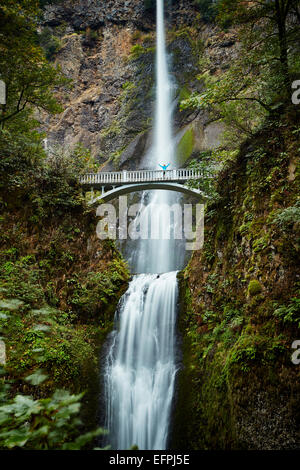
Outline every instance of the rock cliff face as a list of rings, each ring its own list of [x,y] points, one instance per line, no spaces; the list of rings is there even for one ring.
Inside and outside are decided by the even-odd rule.
[[[111,1],[79,1],[75,0],[48,6],[44,16],[44,27],[50,28],[52,34],[60,39],[60,47],[55,56],[55,61],[73,82],[71,91],[61,90],[58,93],[64,105],[64,112],[56,117],[46,118],[47,143],[51,147],[58,144],[71,148],[79,142],[91,150],[102,168],[109,170],[115,168],[138,168],[142,156],[150,145],[155,91],[154,87],[155,65],[155,13],[143,0]],[[168,23],[168,43],[171,69],[174,80],[174,130],[178,147],[178,164],[182,166],[191,155],[219,144],[221,125],[211,121],[208,113],[179,112],[179,100],[202,87],[196,77],[201,71],[203,60],[208,57],[211,69],[217,73],[225,68],[235,49],[235,33],[221,34],[216,28],[203,24],[192,1],[169,2],[167,13]]]
[[[155,0],[151,1],[139,0],[68,0],[54,5],[47,6],[44,17],[45,23],[51,26],[58,26],[65,22],[75,30],[82,30],[88,27],[95,29],[112,24],[130,25],[142,31],[147,31],[155,29]],[[166,2],[168,20],[174,25],[184,24],[190,26],[193,22],[197,13],[193,0],[184,0],[174,1],[170,0]]]

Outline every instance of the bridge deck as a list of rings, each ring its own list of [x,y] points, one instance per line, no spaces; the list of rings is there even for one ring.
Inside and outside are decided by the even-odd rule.
[[[89,173],[80,177],[80,182],[83,186],[98,187],[112,186],[114,185],[118,186],[144,182],[161,182],[165,181],[168,182],[183,183],[189,180],[195,180],[207,178],[212,178],[211,174],[202,170],[188,169],[176,169],[172,170],[147,170],[129,171],[107,172]]]

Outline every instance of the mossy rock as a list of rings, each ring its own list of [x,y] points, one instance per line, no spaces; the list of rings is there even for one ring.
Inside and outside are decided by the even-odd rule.
[[[183,166],[185,162],[189,159],[192,154],[194,148],[195,140],[194,130],[191,128],[189,128],[182,137],[178,144],[176,152],[177,156],[177,160],[179,167]]]
[[[248,288],[248,294],[251,296],[255,296],[261,293],[263,289],[259,281],[255,280],[251,280],[249,283]]]

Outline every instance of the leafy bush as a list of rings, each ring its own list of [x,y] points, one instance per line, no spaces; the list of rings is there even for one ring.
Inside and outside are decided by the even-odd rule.
[[[137,45],[132,46],[130,53],[130,56],[131,60],[135,60],[139,58],[145,51],[145,49],[139,44],[135,44]]]
[[[11,449],[20,448],[38,450],[60,449],[65,450],[78,450],[82,448],[92,441],[95,437],[105,433],[103,429],[99,428],[94,431],[83,434],[80,434],[81,421],[78,416],[81,405],[80,400],[84,394],[73,395],[64,390],[57,390],[51,397],[42,399],[35,400],[30,396],[18,394],[13,399],[9,399],[8,394],[8,388],[3,379],[0,383],[0,449]],[[27,377],[27,381],[31,383],[33,386],[37,386],[45,380],[46,376],[40,371],[36,371],[35,373]],[[1,374],[5,373],[4,368]]]
[[[216,171],[217,163],[215,159],[215,153],[209,151],[205,152],[201,152],[197,160],[193,158],[189,163],[187,167],[190,169],[203,170],[204,176],[207,171],[208,176],[200,179],[201,180],[194,180],[188,181],[187,185],[192,188],[199,189],[203,191],[206,195],[212,198],[217,198],[218,196],[215,188],[216,186],[216,178],[209,178],[209,173]]]

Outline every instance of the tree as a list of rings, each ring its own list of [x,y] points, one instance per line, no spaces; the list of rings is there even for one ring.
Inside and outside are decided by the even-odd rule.
[[[295,53],[295,47],[300,38],[299,33],[299,26],[300,18],[297,0],[248,0],[244,1],[240,0],[221,0],[219,4],[219,13],[218,18],[221,24],[226,25],[226,24],[243,25],[249,34],[248,43],[252,49],[256,48],[264,54],[266,53],[263,47],[266,41],[272,46],[273,54],[266,58],[272,62],[274,68],[278,71],[278,67],[274,67],[275,63],[279,61],[279,71],[283,78],[285,87],[290,91],[290,70],[289,61]]]
[[[45,57],[44,53],[37,40],[37,30],[40,12],[38,1],[34,0],[22,1],[3,0],[0,9],[0,61],[1,79],[6,83],[7,97],[7,103],[0,107],[0,123],[2,130],[6,122],[12,120],[22,112],[26,117],[26,110],[42,109],[51,113],[61,112],[61,108],[53,95],[53,88],[69,83],[59,70],[49,64]]]
[[[224,73],[217,76],[212,76],[207,69],[200,78],[206,87],[202,94],[194,94],[182,104],[183,108],[190,106],[211,109],[215,119],[226,119],[228,124],[232,124],[244,135],[252,134],[266,115],[274,112],[290,102],[292,76],[300,71],[298,44],[299,44],[299,16],[296,0],[221,0],[218,4],[218,22],[225,29],[232,26],[238,29],[238,53],[232,61],[228,70]]]

